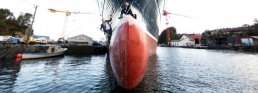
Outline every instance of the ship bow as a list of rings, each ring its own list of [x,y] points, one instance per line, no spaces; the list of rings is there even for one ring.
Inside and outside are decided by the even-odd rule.
[[[147,65],[148,55],[147,46],[146,35],[140,25],[137,24],[137,22],[134,18],[130,17],[125,17],[127,18],[122,19],[119,25],[118,24],[114,30],[114,32],[109,49],[110,49],[110,60],[112,68],[118,83],[123,87],[127,89],[131,89],[137,86],[137,85],[142,79]]]

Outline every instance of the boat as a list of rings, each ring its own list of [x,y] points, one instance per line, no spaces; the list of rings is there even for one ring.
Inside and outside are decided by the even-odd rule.
[[[158,22],[159,17],[161,16],[160,11],[161,4],[164,0],[97,0],[98,5],[101,13],[102,11],[102,16],[107,18],[110,14],[113,15],[112,28],[114,28],[109,47],[109,57],[112,69],[118,83],[122,87],[126,89],[132,89],[136,87],[141,81],[144,76],[145,71],[147,68],[148,61],[150,56],[156,54],[158,33],[159,33]],[[129,15],[124,16],[122,19],[118,19],[120,15],[121,9],[120,7],[124,4],[124,1],[128,1],[131,5],[131,10],[132,8],[133,13],[137,15],[137,19],[135,19]]]
[[[47,50],[46,52],[32,53],[23,53],[21,57],[23,58],[21,59],[35,59],[44,58],[58,56],[63,55],[67,49],[68,48],[62,48],[59,46],[50,46]]]

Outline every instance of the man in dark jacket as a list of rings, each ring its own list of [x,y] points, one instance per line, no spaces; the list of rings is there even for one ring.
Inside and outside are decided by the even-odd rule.
[[[128,3],[130,2],[125,1],[125,3],[123,7],[122,8],[122,9],[119,19],[123,18],[123,14],[128,15],[129,14],[136,19],[137,18],[136,14],[133,14],[131,8],[130,9],[131,5]]]
[[[109,20],[104,20],[106,19],[102,18],[102,22],[100,30],[104,29],[102,30],[104,30],[104,34],[107,34],[108,42],[109,45],[111,39],[112,33],[112,28],[110,24],[111,20],[112,22],[112,17],[111,15]]]

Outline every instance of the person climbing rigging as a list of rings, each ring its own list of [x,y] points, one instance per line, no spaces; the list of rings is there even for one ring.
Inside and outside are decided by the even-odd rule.
[[[123,18],[123,14],[128,15],[128,14],[132,16],[133,18],[137,19],[137,15],[135,13],[134,15],[131,9],[131,6],[128,1],[125,1],[123,6],[121,12],[119,19]]]
[[[109,45],[110,43],[110,42],[112,34],[112,28],[110,24],[110,23],[112,20],[112,15],[110,15],[110,19],[108,20],[104,20],[106,19],[102,18],[102,23],[100,29],[101,31],[103,29],[105,35],[107,35],[108,43]]]

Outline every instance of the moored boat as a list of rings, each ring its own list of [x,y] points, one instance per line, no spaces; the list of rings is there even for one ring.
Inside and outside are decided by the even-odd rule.
[[[63,55],[67,49],[68,48],[62,48],[59,46],[51,46],[45,51],[47,52],[32,53],[23,53],[22,55],[22,59],[35,59],[42,58],[51,57]]]

